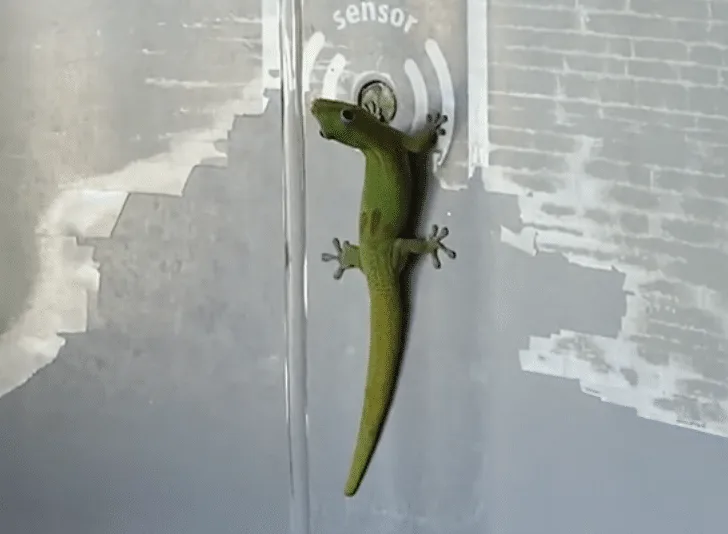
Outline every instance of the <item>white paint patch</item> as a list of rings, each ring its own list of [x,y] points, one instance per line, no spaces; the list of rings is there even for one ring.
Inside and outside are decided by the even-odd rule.
[[[95,299],[99,284],[98,266],[92,261],[93,247],[79,247],[74,236],[38,236],[37,243],[40,260],[40,269],[27,310],[9,331],[0,337],[0,398],[28,380],[35,372],[55,359],[65,342],[58,334],[84,332],[87,327],[87,305],[90,298]]]
[[[229,15],[228,19],[243,25],[257,25],[261,23],[261,19],[256,17],[247,17],[243,16]]]
[[[208,80],[176,80],[174,79],[149,77],[145,79],[145,84],[165,88],[201,89],[235,87],[245,87],[249,84],[245,82],[228,82],[224,83],[218,82],[212,82]]]
[[[49,237],[60,236],[81,236],[91,238],[108,238],[111,234],[126,201],[128,196],[128,191],[105,191],[89,189],[68,189],[61,192],[43,216],[36,230],[36,234]]]
[[[330,99],[337,99],[339,91],[339,81],[346,67],[347,63],[345,57],[341,54],[336,54],[329,64],[323,79],[321,94],[322,97]]]
[[[88,306],[95,302],[99,286],[100,272],[92,258],[93,247],[77,245],[77,238],[109,238],[116,224],[130,193],[148,193],[180,196],[193,167],[206,159],[227,157],[214,146],[221,139],[226,139],[235,115],[255,115],[263,113],[262,79],[257,79],[245,85],[241,99],[226,103],[217,109],[210,129],[171,134],[169,150],[147,159],[133,162],[117,172],[81,179],[59,176],[62,189],[41,219],[36,229],[38,243],[40,270],[27,309],[12,327],[0,337],[0,397],[23,384],[41,368],[54,360],[65,341],[59,334],[84,332],[88,327]]]
[[[302,56],[303,56],[303,64],[302,83],[304,95],[309,92],[311,83],[311,78],[317,59],[324,47],[326,41],[323,32],[315,32],[305,44]]]
[[[518,233],[501,228],[501,241],[533,255],[539,251],[559,253],[572,263],[595,269],[617,270],[625,275],[626,310],[617,338],[606,337],[565,330],[547,338],[531,337],[528,348],[519,353],[521,365],[527,371],[579,380],[582,391],[608,402],[635,409],[639,416],[717,435],[728,436],[728,421],[719,414],[728,414],[728,399],[721,399],[699,390],[702,383],[707,390],[712,383],[690,366],[689,356],[676,350],[662,350],[667,363],[653,364],[641,354],[654,341],[665,340],[650,330],[658,322],[654,317],[654,308],[674,301],[676,297],[662,293],[658,284],[675,284],[681,288],[679,304],[690,309],[711,311],[726,324],[726,303],[704,287],[694,286],[669,274],[666,267],[675,259],[665,254],[650,253],[654,265],[649,268],[628,257],[641,251],[624,244],[621,238],[630,236],[617,220],[597,221],[587,216],[588,212],[626,210],[609,197],[613,182],[592,176],[586,170],[588,162],[600,158],[601,141],[587,136],[576,136],[573,150],[565,159],[564,169],[549,175],[550,186],[556,191],[531,190],[512,179],[515,175],[530,176],[526,169],[491,167],[482,176],[487,191],[517,195],[524,229]],[[649,210],[649,238],[666,239],[659,223],[666,215],[660,207]],[[681,204],[670,203],[669,212],[673,217]],[[534,149],[518,149],[525,155],[540,152]],[[664,323],[668,327],[687,328],[682,325]],[[492,145],[492,150],[512,148]],[[544,177],[543,173],[533,172],[532,177]],[[726,384],[715,382],[717,389],[724,388]],[[555,206],[566,210],[553,212]]]
[[[589,251],[595,251],[603,246],[599,239],[604,236],[603,227],[583,217],[585,211],[599,208],[606,202],[604,198],[610,186],[608,182],[590,177],[583,170],[586,163],[598,152],[600,145],[599,141],[582,135],[577,141],[577,147],[567,159],[567,166],[562,173],[551,177],[552,186],[559,186],[558,199],[554,199],[554,194],[541,191],[534,191],[509,179],[508,170],[501,168],[491,168],[483,174],[487,191],[517,195],[523,220],[525,237],[511,232],[500,234],[505,239],[515,239],[507,242],[520,250],[535,254],[537,241],[540,251],[552,251],[556,248],[563,247],[584,248]],[[542,208],[549,202],[575,209],[577,215],[554,214]],[[592,260],[579,256],[579,258],[592,264]],[[528,249],[523,247],[529,242],[533,243]],[[492,146],[494,150],[502,147]],[[571,232],[565,233],[565,228]]]
[[[280,26],[279,3],[275,0],[261,0],[262,47],[262,62],[263,84],[264,89],[277,90],[281,90],[280,59]]]
[[[432,63],[438,79],[441,101],[441,113],[448,116],[448,121],[444,126],[446,131],[445,135],[440,136],[438,147],[439,156],[436,161],[437,167],[442,166],[449,152],[452,141],[454,128],[457,119],[455,115],[455,98],[454,89],[449,67],[445,58],[437,42],[432,39],[428,39],[425,43],[425,48],[427,55]]]
[[[505,227],[501,227],[500,235],[501,241],[507,243],[513,247],[532,256],[536,256],[537,250],[536,241],[538,233],[535,229],[531,228],[522,230],[521,232],[516,233]]]
[[[426,116],[429,111],[428,92],[425,80],[421,71],[413,59],[409,58],[404,62],[404,71],[409,80],[412,87],[412,92],[414,96],[414,114],[410,131],[417,131],[425,126]]]
[[[488,94],[489,85],[488,74],[488,4],[487,0],[467,0],[467,45],[468,67],[468,143],[469,147],[468,170],[468,180],[472,178],[476,168],[487,166],[489,150],[489,135]]]

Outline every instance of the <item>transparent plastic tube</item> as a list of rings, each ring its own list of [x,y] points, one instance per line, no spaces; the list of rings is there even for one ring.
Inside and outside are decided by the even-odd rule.
[[[302,0],[280,0],[279,9],[280,14],[281,94],[283,169],[283,216],[285,236],[285,323],[286,345],[285,376],[287,428],[288,432],[290,490],[289,515],[290,533],[295,534],[310,534],[310,512],[307,413],[307,362],[306,345],[307,323],[306,296],[306,206],[305,151],[302,80]]]

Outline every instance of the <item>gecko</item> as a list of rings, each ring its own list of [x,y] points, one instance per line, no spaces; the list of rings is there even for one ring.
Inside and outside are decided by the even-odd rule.
[[[333,276],[338,281],[348,269],[360,270],[366,278],[370,308],[369,360],[366,374],[364,398],[357,439],[344,492],[350,498],[357,492],[372,458],[394,395],[403,336],[404,314],[401,287],[401,274],[410,256],[431,255],[434,268],[440,269],[439,250],[453,260],[457,254],[441,242],[449,233],[447,227],[432,226],[431,234],[426,238],[402,238],[410,215],[415,177],[410,160],[411,153],[422,154],[434,147],[439,136],[445,133],[442,127],[448,117],[440,114],[428,115],[425,130],[415,134],[407,134],[386,124],[365,108],[343,101],[318,98],[311,103],[311,111],[320,126],[320,134],[324,139],[337,141],[362,152],[365,159],[365,172],[359,216],[359,245],[333,238],[334,253],[322,253],[322,261],[337,261],[339,265]]]

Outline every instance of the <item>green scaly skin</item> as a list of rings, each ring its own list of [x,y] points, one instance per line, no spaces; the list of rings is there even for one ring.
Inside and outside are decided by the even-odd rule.
[[[408,221],[413,189],[413,179],[408,152],[421,153],[432,148],[443,131],[441,126],[448,118],[443,116],[428,117],[428,127],[417,135],[408,135],[381,122],[369,112],[353,104],[327,99],[315,99],[310,109],[319,123],[321,136],[360,150],[364,154],[366,163],[359,222],[359,245],[353,245],[346,241],[341,245],[338,239],[333,239],[336,254],[323,253],[322,260],[340,262],[333,278],[340,279],[345,270],[354,268],[363,272],[367,281],[370,300],[370,342],[364,401],[357,441],[345,490],[345,496],[353,496],[358,489],[373,454],[393,397],[401,345],[403,322],[403,309],[400,290],[400,275],[410,254],[432,256],[435,268],[441,268],[437,253],[441,250],[452,259],[457,255],[441,243],[448,234],[447,228],[438,229],[434,225],[432,234],[427,239],[404,239],[399,237]]]

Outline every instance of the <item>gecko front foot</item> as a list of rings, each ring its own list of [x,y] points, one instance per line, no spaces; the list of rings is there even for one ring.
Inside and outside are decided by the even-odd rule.
[[[438,269],[442,266],[438,255],[438,251],[443,251],[450,259],[456,259],[456,253],[443,244],[442,240],[450,234],[446,226],[438,230],[438,225],[433,225],[431,234],[427,238],[403,239],[397,239],[395,252],[400,270],[403,267],[406,256],[410,254],[423,255],[431,255],[434,267]]]
[[[441,250],[451,259],[456,259],[456,253],[443,244],[442,240],[449,235],[449,231],[446,226],[438,230],[438,225],[432,225],[432,231],[426,242],[427,242],[429,250],[428,251],[431,255],[433,263],[435,269],[439,269],[442,265],[438,256],[438,251]]]
[[[336,254],[326,253],[322,253],[322,261],[327,262],[335,260],[339,262],[339,265],[334,273],[333,278],[337,280],[341,278],[346,270],[352,268],[360,268],[359,255],[359,251],[358,246],[350,244],[350,241],[344,241],[343,247],[338,239],[334,237],[333,242]]]
[[[425,128],[417,134],[405,136],[403,138],[403,144],[409,151],[418,154],[431,149],[437,144],[438,136],[443,135],[446,133],[442,125],[448,121],[448,116],[435,112],[437,113],[428,114]]]
[[[440,127],[448,121],[448,116],[440,113],[436,112],[433,114],[427,114],[427,121],[428,127],[435,131],[439,135],[443,135],[446,133],[445,129]]]

